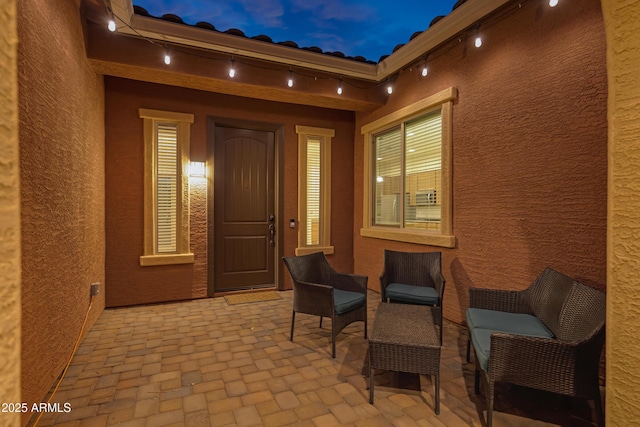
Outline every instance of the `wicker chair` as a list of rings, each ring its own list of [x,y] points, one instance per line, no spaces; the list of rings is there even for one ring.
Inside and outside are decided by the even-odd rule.
[[[292,278],[294,294],[290,338],[293,342],[294,325],[296,312],[320,316],[320,327],[322,327],[322,317],[328,317],[332,319],[332,358],[336,357],[335,343],[337,334],[348,325],[356,321],[364,321],[364,338],[367,338],[367,277],[358,275],[338,273],[330,266],[323,252],[319,252],[308,255],[282,258]]]
[[[380,277],[380,285],[382,302],[393,302],[433,306],[434,318],[439,328],[439,337],[442,344],[442,307],[445,285],[445,280],[441,273],[441,252],[401,252],[384,250],[384,258],[383,271]]]
[[[605,294],[582,284],[548,267],[529,288],[521,291],[478,289],[470,289],[470,308],[467,312],[467,325],[475,353],[475,393],[480,394],[480,375],[484,381],[487,405],[487,427],[491,427],[495,382],[504,382],[565,395],[594,400],[598,426],[604,426],[604,419],[599,386],[599,362],[605,338]],[[531,319],[542,322],[542,327],[548,330],[549,336],[542,336],[530,330],[523,334],[514,329],[527,327],[526,323]],[[469,359],[469,343],[466,354]]]

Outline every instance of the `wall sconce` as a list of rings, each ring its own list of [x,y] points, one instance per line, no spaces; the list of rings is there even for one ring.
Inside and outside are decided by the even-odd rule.
[[[206,178],[206,166],[205,162],[190,161],[189,175],[190,177],[199,178]]]

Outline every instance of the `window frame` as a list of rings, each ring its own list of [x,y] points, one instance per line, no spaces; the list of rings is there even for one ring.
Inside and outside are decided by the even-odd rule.
[[[334,254],[334,248],[331,244],[331,141],[335,134],[335,129],[322,128],[296,125],[296,131],[298,139],[298,246],[295,250],[296,256],[319,252]],[[320,206],[319,229],[319,245],[307,245],[306,241],[307,227],[307,144],[309,137],[320,138]]]
[[[139,117],[143,119],[144,135],[144,243],[143,254],[140,258],[140,266],[148,266],[182,264],[194,263],[194,254],[190,252],[190,232],[189,185],[190,126],[194,121],[194,115],[190,114],[139,108]],[[177,182],[176,208],[177,212],[176,237],[176,253],[157,253],[157,173],[156,169],[157,161],[157,127],[158,123],[169,123],[177,125],[177,156],[180,167],[176,174]]]
[[[457,88],[450,87],[374,121],[362,127],[361,132],[364,136],[363,201],[363,225],[360,231],[360,236],[389,240],[451,248],[455,247],[456,240],[453,233],[452,198],[452,122],[453,104],[457,97]],[[442,178],[441,215],[441,230],[420,230],[413,228],[392,228],[374,225],[373,218],[374,210],[371,204],[375,196],[371,193],[375,188],[373,184],[375,166],[373,164],[373,136],[409,120],[437,109],[441,109],[442,121],[442,138],[441,171]]]

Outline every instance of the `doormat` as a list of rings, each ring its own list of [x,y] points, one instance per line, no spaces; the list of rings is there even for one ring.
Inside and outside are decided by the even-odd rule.
[[[257,292],[238,294],[225,295],[224,297],[228,305],[232,305],[257,302],[270,301],[277,300],[281,299],[280,295],[275,291],[267,291],[263,292]]]

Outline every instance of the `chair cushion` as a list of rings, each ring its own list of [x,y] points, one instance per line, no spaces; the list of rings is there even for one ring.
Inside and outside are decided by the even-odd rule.
[[[467,324],[470,330],[479,328],[502,332],[539,337],[553,338],[554,334],[535,316],[521,313],[512,313],[476,308],[469,308],[466,313]]]
[[[417,286],[398,283],[390,283],[385,289],[385,297],[391,300],[424,305],[437,305],[439,302],[439,296],[435,288],[423,286]]]
[[[335,310],[337,314],[342,314],[352,310],[361,306],[366,302],[366,295],[363,293],[342,290],[334,288],[333,291],[334,304]]]

